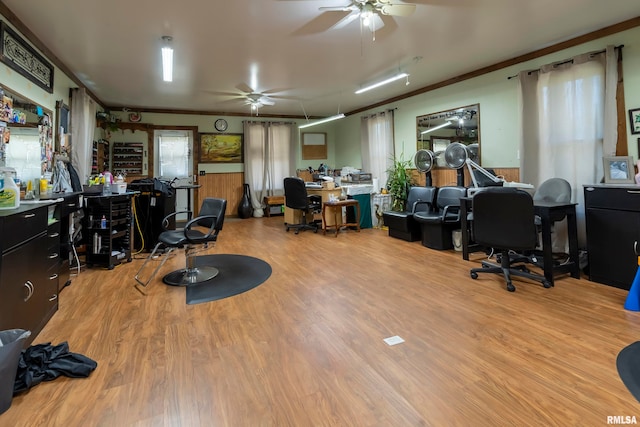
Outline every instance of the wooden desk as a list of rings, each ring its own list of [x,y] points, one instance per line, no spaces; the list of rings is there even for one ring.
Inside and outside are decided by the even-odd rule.
[[[553,285],[555,274],[570,273],[571,277],[580,278],[576,212],[576,203],[539,202],[534,202],[535,214],[539,216],[541,220],[542,249],[543,255],[542,266],[545,278]],[[551,233],[552,222],[562,220],[566,216],[567,220],[569,248],[569,260],[563,265],[554,266]],[[472,197],[465,197],[460,199],[462,242],[462,249],[463,259],[468,260],[471,252],[485,249],[470,240],[470,224],[468,220],[468,215],[471,211]]]
[[[336,198],[341,196],[342,192],[341,188],[331,189],[332,190],[321,188],[307,188],[307,195],[321,195],[321,203],[328,202],[331,198],[331,194]],[[284,222],[286,224],[297,224],[301,222],[301,211],[288,208],[285,203]],[[334,225],[335,217],[327,218],[328,225]],[[321,214],[317,214],[313,219],[321,220]],[[337,220],[339,224],[343,223],[341,215]],[[326,223],[323,220],[323,229]]]
[[[335,237],[337,237],[339,231],[342,226],[355,226],[358,232],[360,231],[360,223],[359,225],[360,211],[359,202],[354,199],[342,200],[328,201],[323,203],[322,208],[323,230],[323,234],[326,234],[326,230],[331,227],[335,228]],[[341,219],[342,215],[342,207],[355,206],[357,211],[355,217],[356,223],[342,223]],[[325,218],[325,213],[327,208],[333,209],[334,219],[333,224],[330,225]],[[340,222],[338,219],[338,214],[340,217]]]

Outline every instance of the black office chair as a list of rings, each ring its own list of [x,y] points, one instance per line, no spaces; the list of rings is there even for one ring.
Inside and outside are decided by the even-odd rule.
[[[166,261],[173,250],[185,247],[186,268],[171,272],[163,277],[163,283],[174,286],[187,286],[206,281],[215,277],[220,272],[215,267],[194,265],[196,258],[195,254],[208,249],[210,244],[215,244],[219,233],[223,227],[227,203],[226,199],[214,198],[204,198],[198,217],[192,218],[193,213],[189,211],[174,212],[166,216],[163,221],[163,226],[167,226],[172,218],[179,214],[188,214],[187,223],[183,229],[167,230],[160,233],[158,237],[158,242],[137,273],[134,279],[145,288]],[[156,252],[164,246],[164,254],[162,260],[146,281],[141,278],[143,270],[150,260],[154,259]],[[202,231],[194,227],[204,227],[206,231]]]
[[[486,261],[482,261],[482,268],[474,268],[469,271],[472,279],[478,279],[478,273],[495,273],[504,275],[508,291],[515,292],[515,287],[512,283],[511,276],[519,276],[540,282],[546,288],[553,286],[543,276],[530,272],[523,260],[526,258],[509,256],[511,251],[529,251],[535,249],[537,241],[537,232],[535,222],[534,206],[532,196],[527,192],[514,188],[489,187],[473,196],[472,203],[474,218],[474,241],[483,246],[499,251],[500,265]]]
[[[297,224],[293,224],[285,223],[287,232],[291,229],[295,229],[295,234],[298,234],[300,230],[309,230],[318,231],[318,225],[314,222],[307,222],[307,215],[321,211],[321,197],[315,195],[309,196],[304,182],[301,178],[295,177],[288,177],[284,179],[285,204],[288,208],[301,211],[301,222]]]

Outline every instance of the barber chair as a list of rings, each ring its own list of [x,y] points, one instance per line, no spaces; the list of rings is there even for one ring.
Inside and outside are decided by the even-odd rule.
[[[187,213],[187,223],[183,229],[167,230],[161,232],[158,238],[158,242],[137,273],[135,279],[143,288],[147,286],[175,249],[185,248],[186,268],[171,272],[163,277],[163,283],[174,286],[187,286],[203,282],[213,278],[220,272],[215,267],[195,265],[196,254],[209,248],[210,244],[215,244],[219,233],[223,226],[227,202],[225,199],[213,198],[205,198],[198,215],[194,219],[191,211],[185,211],[170,213],[163,221],[163,225],[167,225],[174,216]],[[142,279],[142,273],[149,261],[153,259],[162,246],[164,250],[163,258],[147,280]]]
[[[406,210],[401,212],[391,211],[383,212],[384,223],[388,228],[388,235],[400,239],[411,242],[421,239],[421,235],[420,226],[413,217],[416,212],[433,212],[437,191],[437,187],[419,187],[415,186],[410,188],[407,199]]]
[[[285,223],[287,232],[291,229],[295,229],[295,234],[298,234],[300,230],[309,230],[318,231],[318,226],[314,221],[308,222],[306,216],[312,216],[314,212],[320,212],[322,207],[321,196],[312,195],[308,195],[305,183],[301,178],[295,177],[288,177],[284,179],[285,205],[290,209],[299,210],[301,214],[300,217],[300,223],[296,224]]]
[[[523,256],[513,255],[512,252],[519,252],[530,251],[536,248],[537,236],[533,199],[529,193],[515,188],[508,188],[492,187],[473,195],[472,206],[474,217],[474,239],[479,245],[496,250],[500,264],[484,261],[481,268],[474,268],[470,270],[471,279],[477,279],[479,273],[493,273],[503,275],[506,281],[506,289],[512,293],[516,289],[512,282],[511,276],[522,277],[540,282],[546,289],[552,286],[542,275],[532,273],[526,266],[527,257]]]
[[[435,205],[436,210],[431,212],[417,212],[413,214],[413,218],[421,226],[422,245],[432,249],[444,250],[453,248],[452,234],[452,230],[460,228],[460,198],[465,197],[467,193],[467,189],[462,186],[447,186],[438,188]]]

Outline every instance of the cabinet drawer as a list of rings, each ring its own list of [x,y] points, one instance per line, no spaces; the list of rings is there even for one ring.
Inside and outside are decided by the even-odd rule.
[[[635,211],[640,212],[640,187],[620,188],[614,188],[592,187],[587,186],[584,190],[585,204],[586,208],[599,208],[616,210]]]
[[[50,249],[49,252],[58,252],[59,250],[61,238],[60,231],[60,222],[58,221],[49,225],[47,229],[47,247]]]
[[[21,243],[28,240],[45,231],[47,224],[47,208],[44,207],[9,216],[3,218],[3,251],[7,251]]]

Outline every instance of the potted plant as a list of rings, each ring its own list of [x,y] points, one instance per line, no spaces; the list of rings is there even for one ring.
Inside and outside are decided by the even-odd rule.
[[[414,185],[414,181],[409,169],[411,164],[411,160],[402,160],[402,154],[399,159],[394,153],[392,160],[392,165],[387,171],[387,189],[392,199],[391,209],[394,211],[404,211],[405,209],[409,190],[412,185]]]

